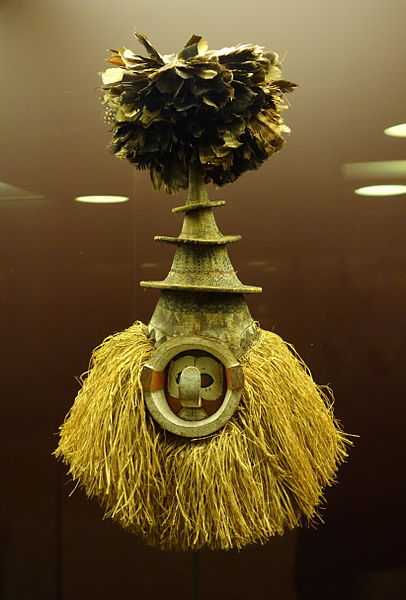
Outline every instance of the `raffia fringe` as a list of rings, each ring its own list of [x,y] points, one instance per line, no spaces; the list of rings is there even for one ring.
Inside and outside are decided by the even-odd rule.
[[[197,440],[180,438],[162,430],[146,412],[140,381],[141,368],[154,349],[145,335],[142,323],[138,322],[126,330],[107,338],[94,352],[91,366],[73,406],[61,428],[59,445],[55,453],[68,464],[71,476],[83,486],[88,496],[96,496],[106,510],[106,515],[144,538],[148,544],[171,550],[240,548],[255,542],[264,543],[272,536],[318,518],[317,510],[323,499],[323,488],[333,483],[338,465],[345,460],[348,440],[333,416],[330,391],[314,383],[307,368],[289,345],[276,334],[262,330],[258,339],[241,360],[245,376],[245,389],[238,409],[230,421],[213,436]]]

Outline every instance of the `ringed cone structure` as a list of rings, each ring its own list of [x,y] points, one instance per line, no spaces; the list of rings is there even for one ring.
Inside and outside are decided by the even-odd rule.
[[[226,244],[240,240],[240,235],[222,235],[216,225],[213,209],[225,202],[210,202],[205,186],[203,174],[200,169],[192,164],[189,175],[189,194],[185,205],[175,208],[173,212],[185,212],[182,230],[178,237],[156,236],[155,240],[175,244],[177,248],[171,270],[164,281],[141,281],[141,286],[163,290],[148,327],[149,338],[157,345],[176,335],[199,335],[216,338],[230,346],[237,355],[250,344],[257,334],[257,329],[244,298],[244,294],[262,292],[261,288],[242,284],[235,272],[228,255]]]
[[[239,235],[223,235],[216,225],[213,209],[225,203],[209,201],[205,185],[210,177],[221,178],[219,172],[193,151],[186,157],[188,196],[185,205],[172,210],[185,213],[182,229],[178,237],[158,236],[154,239],[176,246],[172,267],[164,281],[142,281],[141,286],[162,289],[148,326],[138,322],[122,332],[109,336],[93,353],[91,365],[74,404],[62,426],[56,455],[66,461],[71,475],[91,497],[96,496],[108,515],[127,529],[143,537],[147,543],[166,550],[230,549],[263,542],[286,530],[317,519],[324,488],[334,482],[338,465],[345,460],[348,440],[333,415],[331,392],[315,384],[309,371],[293,349],[276,334],[261,329],[253,319],[245,300],[245,294],[262,292],[260,287],[243,284],[238,278],[227,254],[227,244],[241,239]],[[114,56],[121,70],[124,56],[131,63],[129,72],[138,94],[135,108],[124,107],[131,114],[143,108],[155,81],[164,73],[160,94],[182,89],[172,70],[180,69],[179,79],[199,78],[218,79],[218,91],[224,81],[230,86],[233,79],[225,73],[235,61],[250,62],[265,90],[275,62],[274,53],[268,58],[254,46],[210,52],[198,36],[192,36],[178,56],[162,57],[143,36],[138,36],[148,53],[148,59],[116,50]],[[178,163],[175,180],[167,159],[148,151],[151,178],[172,189],[184,186],[184,167]],[[126,140],[126,152],[134,151],[140,138],[148,135],[137,122],[131,144]],[[145,147],[130,155],[134,165],[142,153],[141,168],[145,159]],[[115,136],[123,136],[121,115],[114,126]],[[114,92],[114,98],[131,92],[125,85]],[[237,142],[249,144],[243,132]],[[176,122],[171,120],[170,132],[176,132]],[[157,112],[155,118],[170,119]],[[177,146],[176,161],[182,153]]]

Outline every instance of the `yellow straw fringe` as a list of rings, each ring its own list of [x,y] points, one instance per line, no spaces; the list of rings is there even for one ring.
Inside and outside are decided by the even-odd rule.
[[[238,409],[230,421],[215,434],[207,438],[192,440],[178,437],[162,430],[146,412],[140,381],[141,368],[154,350],[144,331],[144,325],[138,322],[126,330],[109,337],[94,351],[91,368],[70,412],[61,428],[59,445],[55,454],[70,466],[69,472],[84,488],[88,496],[97,496],[109,516],[124,527],[140,535],[150,544],[168,550],[224,549],[239,548],[256,542],[264,543],[272,536],[316,518],[324,487],[333,483],[338,465],[346,459],[347,437],[333,417],[329,390],[318,387],[295,351],[277,335],[264,330],[241,360],[245,377],[245,389]]]

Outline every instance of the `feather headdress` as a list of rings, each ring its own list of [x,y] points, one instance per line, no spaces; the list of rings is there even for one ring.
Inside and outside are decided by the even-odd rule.
[[[282,94],[294,90],[295,84],[281,78],[281,67],[278,54],[264,51],[263,47],[256,45],[240,45],[215,51],[209,50],[207,42],[199,36],[193,35],[178,54],[162,55],[138,32],[137,37],[147,51],[147,58],[122,47],[113,51],[108,61],[114,65],[102,74],[104,97],[107,119],[112,125],[113,136],[110,148],[116,156],[129,161],[139,168],[149,168],[154,189],[158,189],[162,184],[169,194],[187,188],[189,166],[195,162],[203,167],[206,183],[211,181],[219,186],[233,181],[246,171],[258,168],[267,158],[280,149],[283,143],[282,133],[289,131],[281,118],[281,111],[285,106]]]

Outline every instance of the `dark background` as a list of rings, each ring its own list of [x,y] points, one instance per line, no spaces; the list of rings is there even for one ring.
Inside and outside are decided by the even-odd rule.
[[[372,198],[356,196],[353,188],[376,183],[405,183],[405,173],[347,177],[344,163],[403,159],[406,139],[384,136],[383,128],[405,121],[404,40],[405,4],[397,0],[307,0],[240,2],[225,1],[185,2],[44,0],[40,2],[3,0],[0,5],[1,119],[0,190],[1,429],[0,595],[3,600],[206,599],[270,598],[280,600],[318,599],[401,600],[406,597],[405,543],[405,301],[406,295],[405,196]],[[158,293],[139,289],[139,279],[159,279],[167,273],[172,257],[170,248],[152,243],[153,234],[178,235],[181,217],[169,214],[182,198],[152,192],[148,176],[113,158],[104,150],[109,136],[102,118],[97,73],[105,68],[106,48],[124,45],[138,51],[133,29],[144,31],[163,53],[178,51],[192,33],[204,35],[213,49],[252,41],[285,55],[283,75],[301,85],[289,98],[292,106],[284,115],[293,132],[284,150],[261,168],[220,190],[210,190],[211,198],[229,201],[217,214],[223,233],[241,233],[244,239],[229,251],[242,282],[263,286],[263,294],[248,298],[252,313],[262,324],[296,345],[318,382],[331,385],[336,395],[335,413],[350,433],[359,434],[347,464],[339,471],[339,484],[328,490],[323,526],[297,531],[240,552],[165,553],[153,550],[103,517],[100,509],[79,490],[74,493],[64,467],[50,456],[57,443],[56,433],[78,390],[77,378],[87,367],[91,351],[108,334],[124,329],[137,319],[149,321]],[[131,201],[116,205],[87,205],[74,202],[76,195],[91,194],[125,194]]]

